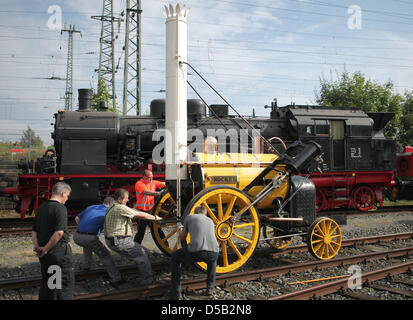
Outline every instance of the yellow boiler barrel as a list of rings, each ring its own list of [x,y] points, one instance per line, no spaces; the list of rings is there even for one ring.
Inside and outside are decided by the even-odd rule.
[[[274,154],[254,154],[232,153],[224,153],[218,154],[212,153],[196,153],[196,164],[200,166],[202,175],[202,183],[203,189],[216,185],[227,185],[235,187],[241,190],[251,183],[263,170],[274,162],[279,157]],[[258,208],[271,208],[273,205],[273,201],[277,198],[284,200],[288,192],[288,182],[286,181],[277,189],[272,192],[264,201],[259,204]],[[250,189],[248,193],[254,196],[259,193],[263,186],[256,186]],[[271,180],[279,174],[273,169],[263,180]],[[284,167],[281,165],[276,168],[283,171]]]

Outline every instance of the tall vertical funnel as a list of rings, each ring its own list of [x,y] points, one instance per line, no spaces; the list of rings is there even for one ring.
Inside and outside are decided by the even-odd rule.
[[[178,3],[175,8],[171,5],[163,7],[166,18],[166,101],[165,105],[166,113],[166,120],[165,124],[166,134],[165,139],[166,171],[166,180],[178,180],[187,178],[187,172],[185,167],[181,168],[179,164],[186,158],[187,152],[187,71],[186,64],[181,63],[187,61],[187,15],[189,10],[185,5],[181,8]]]

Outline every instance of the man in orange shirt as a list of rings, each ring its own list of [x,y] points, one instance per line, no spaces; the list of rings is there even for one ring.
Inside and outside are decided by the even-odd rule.
[[[142,179],[141,179],[135,184],[136,198],[136,204],[135,208],[139,210],[144,211],[148,213],[152,210],[155,202],[154,197],[159,196],[160,192],[155,190],[160,189],[165,187],[165,183],[157,180],[153,180],[153,173],[149,170],[144,170]],[[148,220],[139,219],[138,231],[135,236],[134,240],[140,244],[144,238],[146,227],[148,224]]]

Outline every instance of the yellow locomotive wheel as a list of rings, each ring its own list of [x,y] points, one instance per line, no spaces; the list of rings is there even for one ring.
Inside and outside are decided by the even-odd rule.
[[[308,231],[307,238],[307,245],[310,252],[315,258],[322,260],[327,260],[332,258],[337,255],[341,247],[342,239],[342,235],[341,230],[337,222],[329,218],[321,217],[313,222]]]
[[[292,242],[293,238],[294,237],[283,237],[285,238],[273,239],[269,239],[265,241],[272,247],[278,250],[281,250],[285,248]],[[265,239],[268,238],[273,238],[281,235],[277,229],[270,226],[263,226],[263,235]]]
[[[198,193],[190,202],[186,208],[184,216],[194,214],[195,208],[202,205],[207,209],[208,215],[213,221],[215,225],[215,232],[220,249],[216,273],[227,273],[235,270],[245,264],[252,255],[258,243],[260,230],[258,214],[254,206],[250,207],[246,212],[241,215],[239,214],[252,203],[250,200],[241,190],[230,186],[219,185],[207,188]],[[198,261],[197,265],[203,270],[207,269],[206,263]],[[190,239],[188,235],[186,242],[189,243]]]
[[[156,223],[151,223],[151,233],[154,241],[158,248],[164,253],[170,255],[178,249],[180,242],[178,236],[177,223],[174,221],[173,222],[160,224]],[[176,204],[169,192],[165,192],[159,197],[154,206],[153,214],[157,216],[161,217],[166,220],[175,220],[176,218]]]

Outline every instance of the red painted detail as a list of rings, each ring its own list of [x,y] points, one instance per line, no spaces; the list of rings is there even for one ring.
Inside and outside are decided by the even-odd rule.
[[[131,178],[138,179],[142,178],[142,173],[111,173],[109,174],[20,174],[19,177],[21,179],[33,179],[37,178],[48,179],[58,179],[62,181],[67,179],[78,178],[103,178],[101,179],[108,178],[118,179]],[[153,173],[154,179],[161,180],[165,180],[165,173]]]
[[[18,187],[5,187],[2,192],[2,194],[7,195],[13,195],[18,194]]]
[[[318,188],[316,194],[316,211],[317,213],[326,209],[327,207],[327,201],[326,197],[322,188]]]
[[[358,210],[363,211],[367,211],[373,208],[374,205],[376,200],[375,193],[373,189],[369,186],[365,185],[358,185],[353,191],[353,204]]]
[[[376,188],[375,191],[376,201],[378,201],[380,206],[380,209],[383,205],[383,188]]]
[[[412,177],[413,175],[413,147],[407,146],[396,155],[396,164],[397,176],[402,177]]]
[[[317,192],[316,196],[317,206],[317,212],[324,210],[330,210],[339,207],[354,207],[363,211],[370,210],[377,201],[382,208],[383,202],[383,188],[390,188],[397,183],[393,180],[393,171],[355,171],[347,172],[335,172],[315,173],[310,178],[316,186]],[[358,199],[355,203],[354,192],[359,185],[368,185],[371,190],[372,195],[368,198],[359,190],[357,194]],[[320,207],[322,200],[322,210]]]
[[[34,196],[26,196],[21,199],[20,214],[20,218],[23,220],[28,210],[33,197]]]
[[[99,179],[104,186],[100,193],[105,194],[113,193],[117,188],[123,188],[127,190],[131,196],[135,191],[134,187],[137,180],[142,179],[142,173],[109,173],[105,174],[19,174],[19,186],[16,188],[5,188],[3,193],[7,192],[7,194],[17,194],[21,200],[20,213],[21,218],[24,218],[29,209],[35,211],[46,200],[50,197],[52,188],[55,183],[61,181],[71,181],[75,179]],[[165,173],[154,172],[153,175],[155,180],[165,181]],[[69,216],[75,216],[82,210],[69,210],[68,212]],[[132,197],[130,203],[132,208],[134,199]]]

